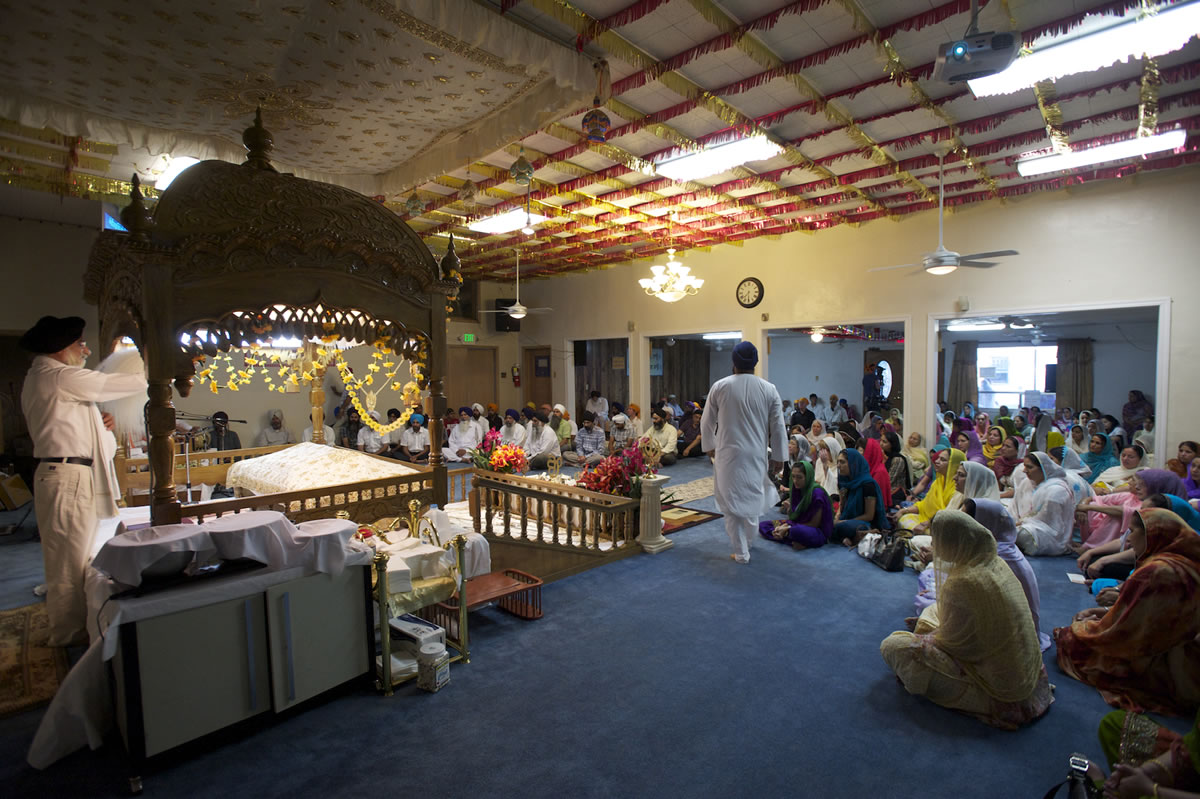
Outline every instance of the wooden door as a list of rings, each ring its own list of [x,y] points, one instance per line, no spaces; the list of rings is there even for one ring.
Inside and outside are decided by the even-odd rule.
[[[586,342],[586,363],[582,365],[576,359],[575,370],[575,386],[576,408],[572,410],[575,419],[580,419],[591,391],[596,390],[610,402],[617,401],[623,404],[628,401],[629,383],[626,366],[628,358],[628,340],[624,338],[592,340]]]
[[[553,402],[552,395],[552,364],[550,347],[524,348],[524,363],[521,377],[523,390],[523,395],[525,403],[532,402],[537,406]]]
[[[498,402],[498,354],[495,348],[471,346],[450,346],[448,350],[447,371],[444,390],[448,407],[456,408],[478,402],[484,405]]]
[[[885,393],[885,405],[898,408],[903,408],[904,354],[904,349],[893,349],[883,350],[871,348],[864,351],[864,373],[868,364],[885,364],[885,374],[890,374],[890,381],[885,375],[885,383],[890,382]]]

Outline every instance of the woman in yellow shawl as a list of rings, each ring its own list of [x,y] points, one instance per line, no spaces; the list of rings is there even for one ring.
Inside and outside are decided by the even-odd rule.
[[[926,497],[905,510],[896,521],[900,528],[918,533],[923,533],[937,512],[946,508],[956,491],[955,479],[959,466],[966,460],[966,454],[955,448],[939,451],[933,465],[936,475]]]
[[[983,440],[982,447],[982,451],[987,463],[986,464],[988,468],[993,468],[996,458],[999,454],[1000,448],[1008,435],[1004,429],[998,425],[994,425],[989,427]]]
[[[1014,729],[1043,715],[1054,701],[1024,590],[1010,568],[997,555],[995,540],[988,530],[964,512],[946,510],[938,513],[932,524],[935,571],[939,578],[936,604],[928,606],[917,620],[913,632],[896,631],[881,642],[881,654],[909,692],[1003,729]]]

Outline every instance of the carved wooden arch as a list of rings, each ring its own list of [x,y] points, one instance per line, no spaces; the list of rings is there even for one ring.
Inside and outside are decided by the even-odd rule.
[[[427,380],[434,419],[444,415],[443,379],[446,365],[446,302],[462,285],[452,241],[440,265],[417,234],[381,205],[351,190],[276,173],[265,157],[271,138],[257,124],[243,137],[251,151],[246,165],[207,160],[184,171],[163,194],[151,218],[146,212],[135,180],[130,205],[121,216],[130,233],[104,232],[93,249],[85,282],[85,298],[100,305],[107,329],[124,330],[135,323],[148,372],[150,458],[154,479],[151,520],[156,524],[178,522],[180,515],[172,467],[175,414],[171,393],[172,380],[183,396],[189,393],[193,354],[180,345],[180,333],[205,320],[228,332],[223,344],[240,343],[245,314],[261,314],[279,305],[302,317],[285,325],[297,337],[310,339],[315,332],[371,342],[383,336],[402,337],[400,352],[427,349]],[[435,502],[447,501],[447,484],[439,425],[430,425]],[[321,318],[316,309],[344,314],[341,318]]]

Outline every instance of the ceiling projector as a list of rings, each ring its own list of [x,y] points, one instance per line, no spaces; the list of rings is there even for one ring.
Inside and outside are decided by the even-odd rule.
[[[933,79],[954,83],[985,77],[1002,71],[1012,64],[1019,52],[1020,36],[1011,32],[973,32],[959,40],[940,45],[933,74]]]

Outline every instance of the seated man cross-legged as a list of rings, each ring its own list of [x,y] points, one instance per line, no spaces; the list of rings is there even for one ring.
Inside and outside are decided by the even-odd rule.
[[[585,410],[582,416],[582,425],[576,436],[574,450],[561,453],[564,461],[571,465],[593,465],[599,463],[604,457],[606,441],[603,429],[596,425],[595,415],[590,411]]]

